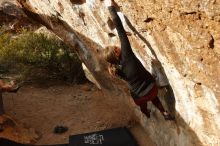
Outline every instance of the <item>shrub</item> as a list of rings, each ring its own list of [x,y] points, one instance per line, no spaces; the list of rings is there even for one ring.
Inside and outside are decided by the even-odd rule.
[[[0,71],[9,74],[15,74],[19,75],[23,78],[31,77],[32,78],[54,78],[67,80],[72,82],[75,81],[80,81],[85,79],[81,66],[81,62],[78,57],[76,53],[71,52],[69,48],[61,41],[57,38],[53,37],[49,37],[44,34],[40,33],[35,33],[31,31],[24,30],[15,35],[7,33],[0,35]]]

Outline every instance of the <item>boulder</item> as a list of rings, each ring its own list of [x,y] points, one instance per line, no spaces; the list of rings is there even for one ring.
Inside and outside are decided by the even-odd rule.
[[[110,76],[107,72],[107,63],[102,59],[101,54],[102,50],[107,46],[116,45],[120,45],[116,30],[110,25],[109,14],[102,1],[94,0],[79,1],[61,0],[43,0],[39,1],[29,0],[18,0],[27,16],[42,24],[52,31],[73,49],[77,51],[82,61],[105,93],[113,98],[118,98],[120,102],[127,103],[129,108],[133,108],[137,119],[156,144],[160,146],[167,146],[220,145],[220,80],[219,76],[220,72],[220,5],[219,1],[183,0],[147,0],[130,1],[124,0],[115,0],[121,10],[119,14],[125,28],[129,35],[129,37],[134,52],[146,69],[152,73],[155,77],[159,86],[165,87],[166,95],[161,98],[163,102],[172,113],[176,115],[176,122],[166,122],[158,111],[152,106],[152,116],[149,120],[141,113],[139,109],[133,102],[128,93],[126,83],[120,80]]]

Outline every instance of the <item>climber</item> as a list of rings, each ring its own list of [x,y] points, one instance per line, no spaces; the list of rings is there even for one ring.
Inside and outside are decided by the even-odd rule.
[[[132,50],[128,38],[124,29],[121,21],[118,15],[117,16],[117,11],[115,5],[114,7],[115,3],[113,0],[105,0],[105,4],[107,8],[108,8],[114,24],[118,33],[121,44],[121,50],[119,47],[115,46],[111,46],[107,47],[104,51],[104,57],[106,61],[110,63],[109,67],[108,69],[110,74],[115,75],[117,75],[123,79],[127,81],[130,88],[130,91],[135,103],[139,106],[140,106],[141,111],[148,117],[150,117],[150,112],[147,107],[147,102],[150,101],[157,107],[163,116],[165,120],[173,120],[176,118],[167,111],[165,110],[157,95],[158,91],[158,88],[152,75],[146,70],[138,59],[137,59]]]
[[[3,92],[11,92],[16,93],[21,86],[17,85],[19,84],[15,85],[15,84],[12,80],[10,83],[6,83],[2,80],[0,78],[0,117],[4,115],[5,112],[4,111],[2,95]],[[2,132],[4,130],[3,125],[3,123],[0,123],[0,132]]]

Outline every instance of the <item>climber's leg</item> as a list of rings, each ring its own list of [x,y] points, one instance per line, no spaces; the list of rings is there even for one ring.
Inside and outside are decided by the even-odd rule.
[[[142,112],[149,118],[150,118],[150,110],[148,110],[147,106],[147,102],[143,103],[139,105]]]
[[[152,102],[159,110],[164,117],[165,120],[173,120],[176,118],[170,114],[170,113],[165,110],[161,102],[158,97],[155,97],[152,101]]]

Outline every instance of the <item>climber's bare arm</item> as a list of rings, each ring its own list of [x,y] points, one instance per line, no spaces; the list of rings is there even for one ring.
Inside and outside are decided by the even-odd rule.
[[[126,31],[125,31],[119,16],[118,15],[116,9],[114,5],[115,5],[113,0],[105,0],[105,4],[108,9],[114,24],[114,26],[115,26],[118,33],[119,38],[121,43],[121,54],[122,52],[121,56],[123,58],[121,59],[126,58],[133,54],[129,40],[127,36]]]

